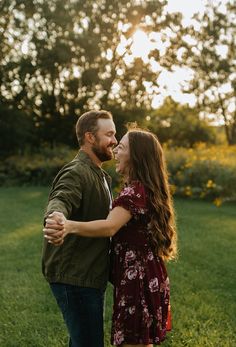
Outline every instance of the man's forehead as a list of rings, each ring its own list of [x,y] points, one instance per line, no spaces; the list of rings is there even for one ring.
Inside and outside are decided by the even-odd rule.
[[[115,124],[114,123],[112,119],[105,119],[102,118],[98,119],[97,126],[98,124],[98,130],[105,131],[111,131],[116,132]]]

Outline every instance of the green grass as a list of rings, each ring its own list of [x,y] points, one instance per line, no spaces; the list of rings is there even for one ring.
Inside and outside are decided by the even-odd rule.
[[[235,274],[236,256],[236,204],[226,204],[219,208],[207,202],[184,200],[176,200],[176,206],[178,218],[180,256],[178,261],[167,265],[171,281],[171,292],[173,323],[173,329],[163,345],[165,347],[231,347],[236,346],[236,278]],[[47,284],[41,274],[42,217],[47,198],[48,188],[0,188],[0,214],[1,218],[0,237],[0,301],[1,305],[0,324],[0,346],[7,347],[60,347],[67,346],[67,334],[62,319]],[[112,308],[111,287],[107,290],[106,318],[106,329],[105,333],[106,347],[110,346],[109,341],[109,333],[111,312]]]

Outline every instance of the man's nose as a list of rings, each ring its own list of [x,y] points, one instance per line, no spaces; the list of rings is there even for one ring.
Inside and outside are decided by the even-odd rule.
[[[117,145],[118,142],[115,136],[114,135],[112,140],[114,145]]]

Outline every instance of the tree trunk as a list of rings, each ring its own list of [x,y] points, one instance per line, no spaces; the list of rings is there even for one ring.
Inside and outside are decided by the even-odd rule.
[[[230,145],[236,145],[236,123],[233,123],[229,132],[229,136],[228,143]]]

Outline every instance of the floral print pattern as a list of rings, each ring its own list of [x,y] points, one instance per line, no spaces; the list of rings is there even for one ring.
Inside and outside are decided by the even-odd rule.
[[[150,219],[148,207],[148,199],[143,185],[140,182],[136,181],[123,189],[117,199],[114,200],[113,207],[120,206],[130,211],[132,215],[131,220],[124,226],[119,231],[113,238],[112,245],[112,268],[111,279],[114,286],[114,302],[111,343],[117,346],[124,344],[155,344],[159,345],[165,338],[170,293],[169,288],[169,281],[164,262],[153,253],[150,243]]]

